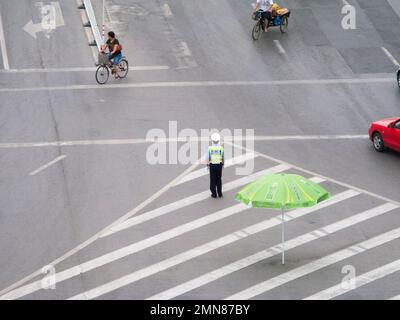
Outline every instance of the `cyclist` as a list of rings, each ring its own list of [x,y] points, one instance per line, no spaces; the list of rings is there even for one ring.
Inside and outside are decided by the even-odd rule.
[[[108,32],[108,39],[106,42],[102,47],[102,53],[107,47],[109,51],[108,56],[108,58],[115,67],[113,71],[113,74],[115,71],[115,77],[116,79],[120,78],[119,75],[120,70],[118,66],[118,65],[122,58],[122,53],[121,48],[122,48],[118,40],[115,36],[115,32],[112,31]]]
[[[270,20],[272,20],[272,5],[274,4],[273,0],[257,0],[256,6],[255,7],[255,11],[259,10],[262,12],[261,14],[263,25],[263,31],[266,32],[268,27],[269,21]]]

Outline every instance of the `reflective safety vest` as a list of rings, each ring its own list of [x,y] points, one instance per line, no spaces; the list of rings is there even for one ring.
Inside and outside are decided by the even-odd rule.
[[[210,146],[208,150],[209,152],[209,159],[211,164],[218,164],[222,163],[224,155],[224,148],[221,146]]]

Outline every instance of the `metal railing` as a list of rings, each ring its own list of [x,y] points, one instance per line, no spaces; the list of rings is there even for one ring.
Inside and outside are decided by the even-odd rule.
[[[101,47],[104,43],[103,37],[101,35],[98,24],[97,23],[91,0],[83,0],[82,5],[77,8],[82,9],[86,11],[86,14],[89,20],[87,24],[84,24],[85,27],[90,27],[92,31],[94,39],[94,43],[89,43],[89,45],[93,46],[97,46],[97,47],[100,52]]]

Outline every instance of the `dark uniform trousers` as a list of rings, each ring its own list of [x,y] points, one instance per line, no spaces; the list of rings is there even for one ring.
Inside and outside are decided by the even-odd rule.
[[[222,171],[223,165],[221,164],[210,164],[210,190],[213,196],[222,196]]]

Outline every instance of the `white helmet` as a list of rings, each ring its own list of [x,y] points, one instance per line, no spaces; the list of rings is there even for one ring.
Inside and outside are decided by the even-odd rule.
[[[220,142],[220,137],[219,133],[213,133],[211,136],[211,138],[212,142],[216,143]]]

